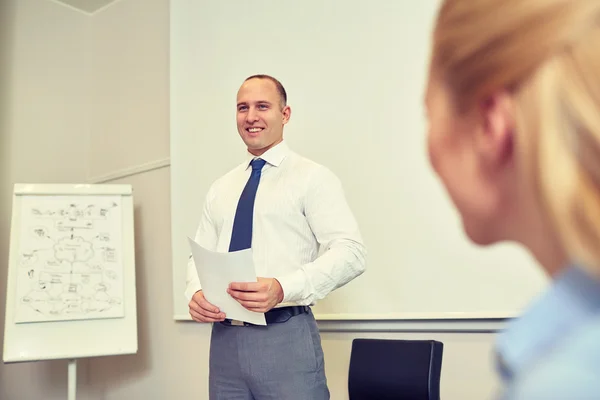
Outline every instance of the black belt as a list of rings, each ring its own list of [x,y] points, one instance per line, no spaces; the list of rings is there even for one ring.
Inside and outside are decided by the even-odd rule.
[[[291,318],[298,315],[310,312],[310,306],[288,306],[286,307],[274,308],[265,313],[265,318],[267,325],[277,323],[281,323],[285,322]],[[230,319],[226,319],[220,323],[229,326],[233,325],[246,326],[252,326],[255,325],[247,322],[234,321]]]

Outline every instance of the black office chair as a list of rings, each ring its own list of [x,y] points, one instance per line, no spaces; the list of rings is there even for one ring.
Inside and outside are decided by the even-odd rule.
[[[443,342],[428,340],[354,339],[352,345],[348,382],[349,400],[395,400],[399,399],[408,400],[440,400],[440,383],[443,349]]]

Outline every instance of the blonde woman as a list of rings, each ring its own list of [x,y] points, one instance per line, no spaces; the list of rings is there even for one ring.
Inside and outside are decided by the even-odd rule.
[[[426,95],[429,124],[428,149],[432,165],[462,217],[464,229],[472,241],[485,245],[507,240],[519,242],[532,252],[552,280],[550,288],[500,335],[497,347],[498,363],[507,399],[600,399],[600,0],[447,0],[442,2],[434,33],[429,82]]]

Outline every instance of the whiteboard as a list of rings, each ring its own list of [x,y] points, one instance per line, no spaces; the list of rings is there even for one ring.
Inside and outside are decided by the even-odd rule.
[[[133,204],[132,189],[129,185],[16,184],[14,188],[6,300],[3,362],[14,362],[87,357],[137,353],[137,327],[135,273]]]
[[[235,127],[235,95],[244,78],[255,73],[268,73],[283,81],[292,111],[289,124],[285,126],[284,137],[293,150],[330,168],[342,180],[348,201],[356,216],[367,247],[367,272],[314,306],[316,317],[323,320],[372,320],[474,318],[505,318],[514,316],[547,285],[547,280],[529,253],[510,243],[483,248],[474,246],[465,238],[459,217],[428,162],[425,144],[426,134],[423,101],[432,26],[439,1],[434,0],[412,1],[375,0],[370,2],[351,0],[284,2],[263,0],[214,2],[171,1],[171,167],[174,318],[189,319],[187,303],[184,297],[186,264],[189,253],[185,237],[194,235],[205,195],[212,181],[243,161],[244,148]]]

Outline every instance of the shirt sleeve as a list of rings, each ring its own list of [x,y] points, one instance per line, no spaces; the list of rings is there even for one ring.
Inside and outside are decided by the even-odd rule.
[[[332,291],[346,284],[364,272],[366,268],[365,264],[366,252],[356,220],[347,202],[340,180],[330,171],[324,167],[312,177],[305,199],[304,212],[312,231],[321,248],[321,255],[314,261],[306,264],[291,274],[284,276],[276,277],[282,287],[284,294],[283,303],[294,303],[304,305],[308,305],[327,296]]]
[[[210,207],[214,192],[212,186],[207,195],[204,203],[202,212],[195,236],[195,241],[204,247],[210,250],[215,250],[217,243],[217,235],[215,227],[211,218]],[[201,289],[199,278],[197,272],[196,266],[190,253],[188,260],[186,276],[186,288],[184,295],[189,303],[194,294]]]

